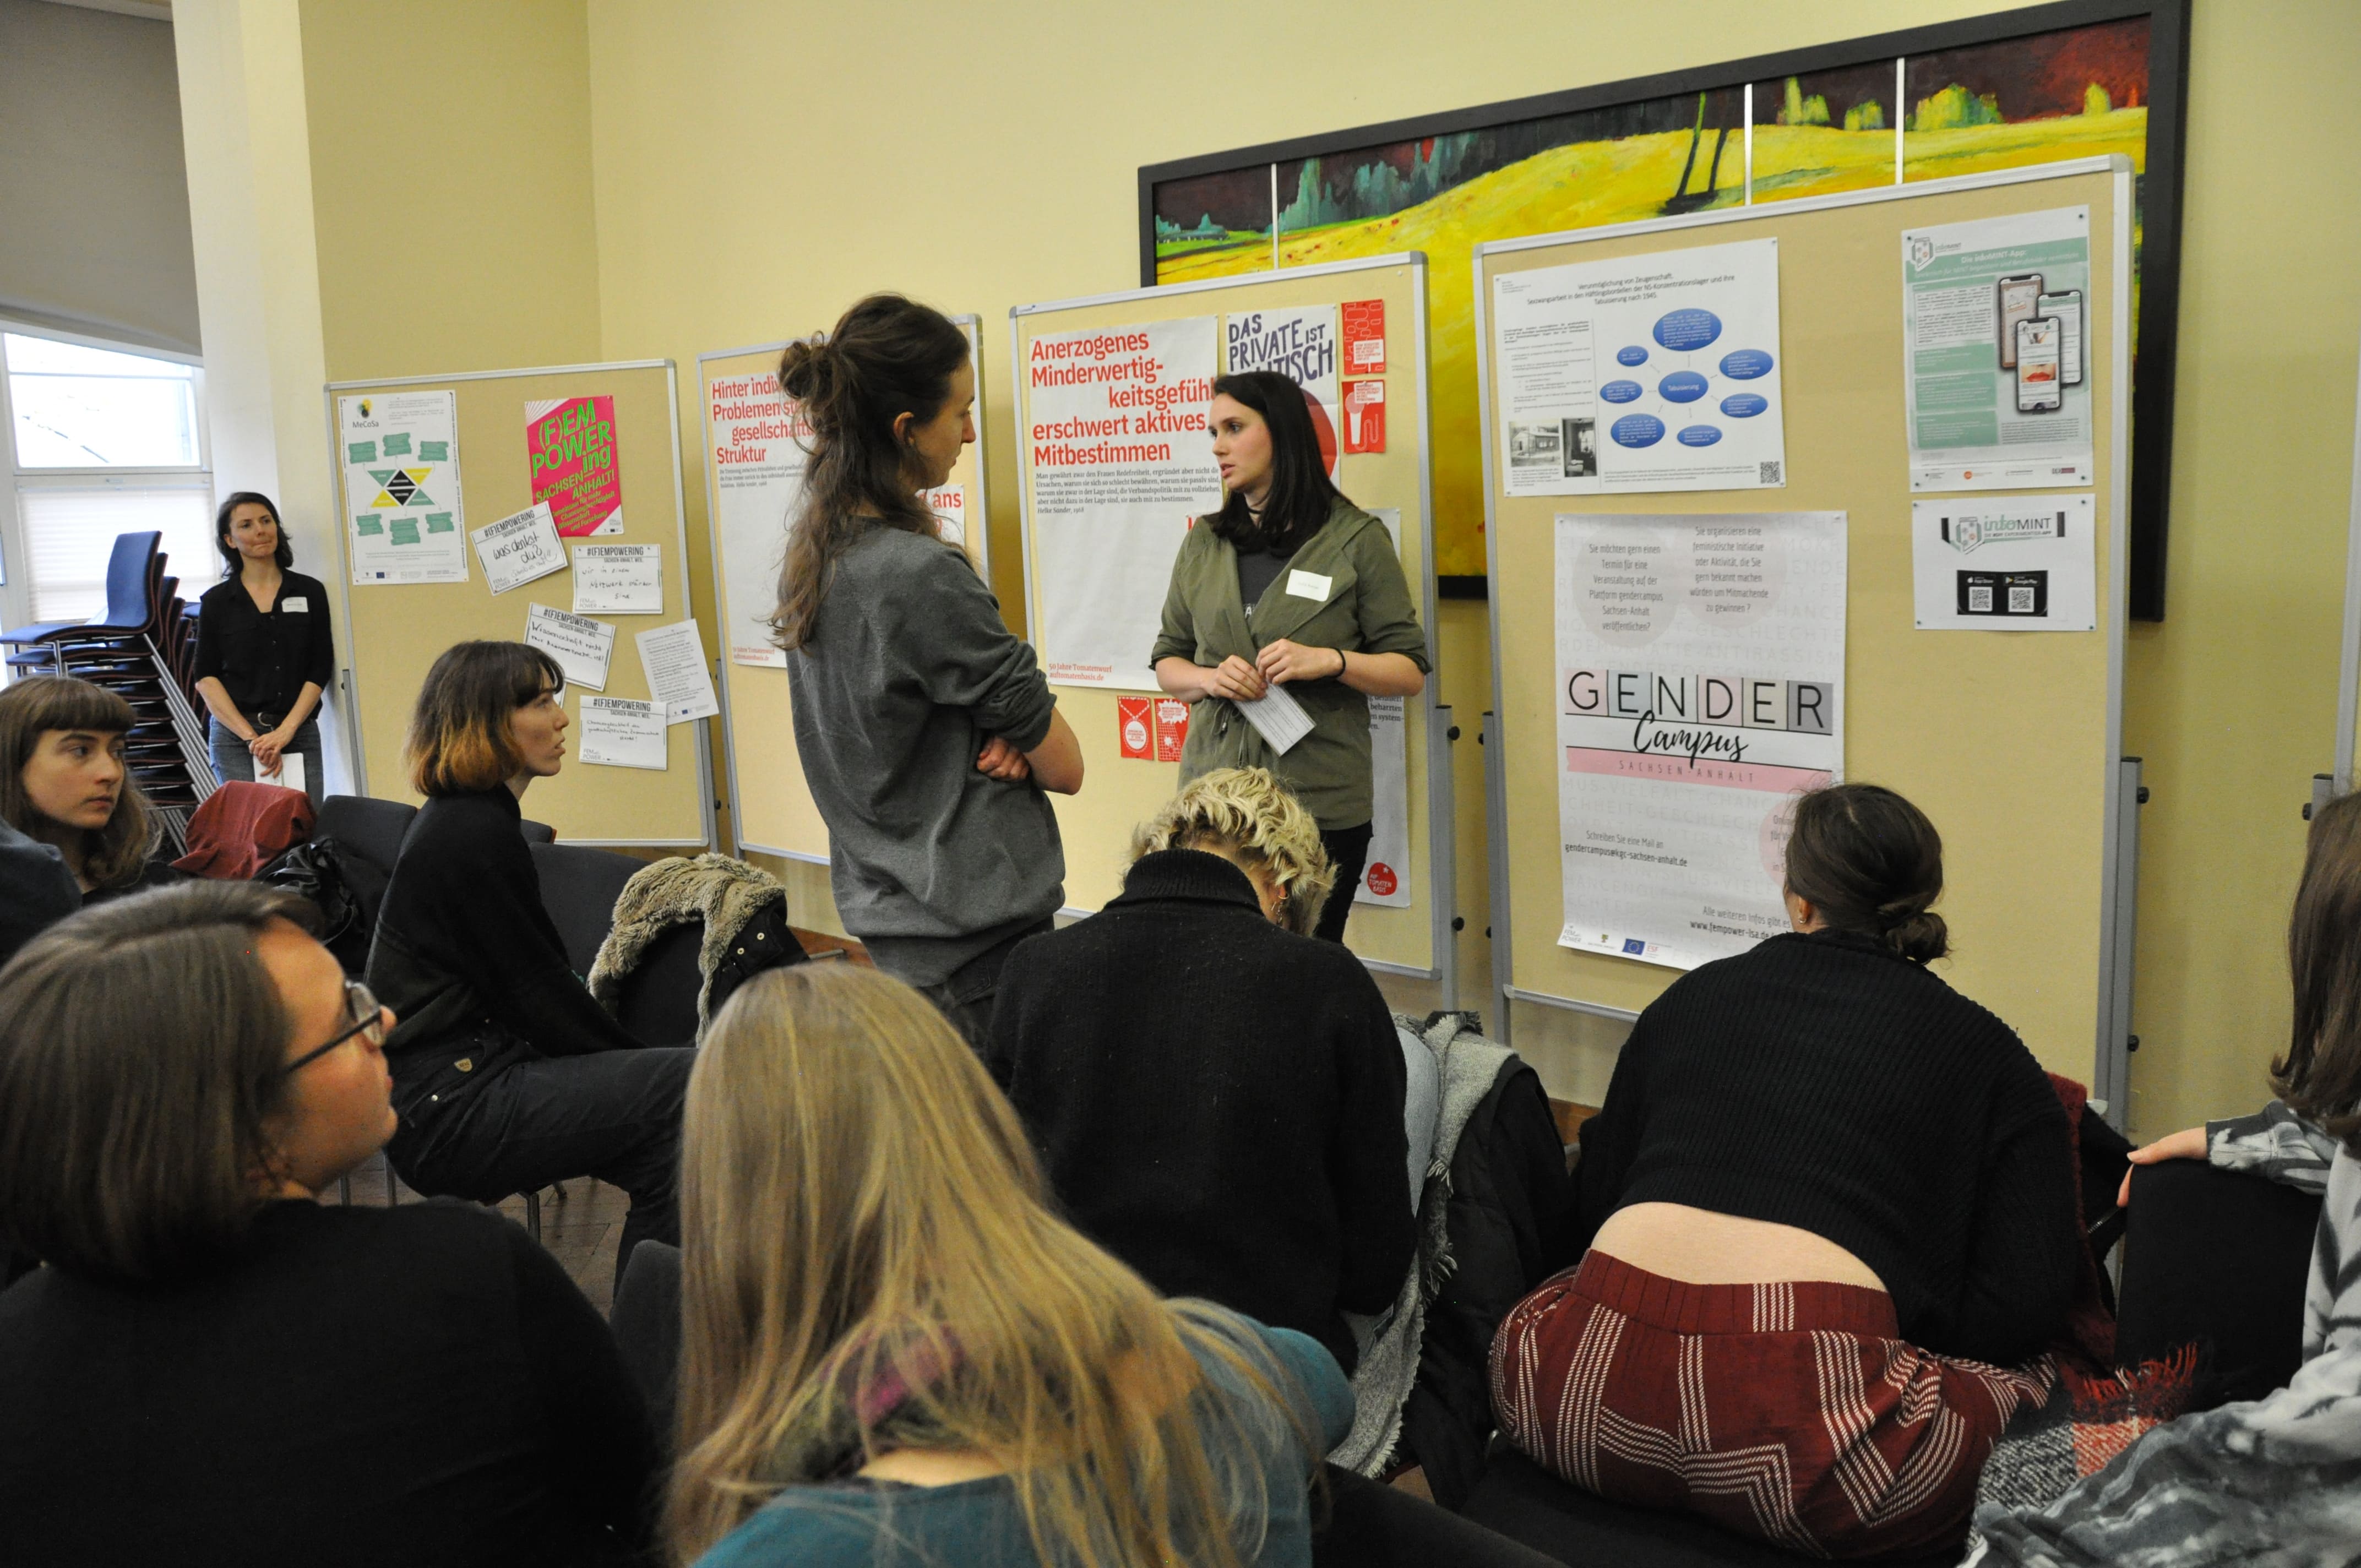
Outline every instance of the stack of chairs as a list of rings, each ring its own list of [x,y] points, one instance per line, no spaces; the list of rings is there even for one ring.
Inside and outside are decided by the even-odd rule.
[[[82,678],[116,692],[130,704],[136,722],[126,739],[130,773],[156,807],[162,828],[176,853],[184,849],[188,817],[217,786],[209,758],[202,705],[194,691],[195,620],[177,594],[178,577],[168,575],[158,531],[119,533],[109,559],[106,611],[96,620],[38,624],[0,632],[11,674],[52,674]]]

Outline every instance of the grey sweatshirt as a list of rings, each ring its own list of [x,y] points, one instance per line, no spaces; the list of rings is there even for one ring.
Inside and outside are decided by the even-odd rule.
[[[961,553],[931,538],[879,525],[857,536],[840,558],[807,641],[787,655],[795,731],[807,781],[830,835],[832,886],[840,918],[883,969],[917,986],[936,985],[1008,935],[1053,914],[1062,904],[1062,846],[1049,802],[1033,783],[997,783],[974,766],[987,739],[997,735],[1023,751],[1036,750],[1048,735],[1055,703],[1031,648],[1006,630],[994,598]]]

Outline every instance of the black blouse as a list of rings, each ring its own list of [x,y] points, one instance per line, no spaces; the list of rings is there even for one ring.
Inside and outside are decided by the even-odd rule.
[[[219,679],[234,706],[250,719],[259,713],[270,715],[274,722],[291,710],[304,683],[328,689],[334,679],[334,650],[326,591],[319,579],[284,570],[279,593],[269,614],[258,610],[239,578],[234,576],[207,590],[201,598],[195,675]]]

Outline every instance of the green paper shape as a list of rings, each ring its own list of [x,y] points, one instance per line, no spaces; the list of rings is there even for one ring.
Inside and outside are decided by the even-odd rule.
[[[425,520],[426,531],[431,533],[454,532],[455,524],[452,514],[448,512],[434,512],[427,514]]]
[[[381,488],[386,485],[401,471],[398,469],[368,470],[373,480]]]
[[[418,521],[414,518],[397,518],[391,520],[390,543],[394,546],[417,545],[421,541]]]
[[[421,461],[445,462],[449,460],[449,444],[448,441],[423,440],[419,442],[418,456]]]
[[[412,450],[411,435],[407,433],[389,433],[382,439],[382,450],[386,456],[409,455]]]
[[[413,489],[412,494],[403,504],[423,507],[429,507],[436,504],[421,489]]]
[[[381,535],[384,532],[383,521],[377,517],[369,515],[361,515],[355,518],[355,529],[357,534],[366,536]]]
[[[376,461],[379,456],[378,447],[375,440],[348,443],[348,463],[364,464]]]

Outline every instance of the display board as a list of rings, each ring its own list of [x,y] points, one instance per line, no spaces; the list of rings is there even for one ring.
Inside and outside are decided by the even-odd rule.
[[[533,785],[524,811],[571,844],[710,847],[715,822],[705,718],[664,724],[660,749],[653,730],[663,710],[648,716],[632,759],[663,766],[601,765],[585,761],[584,699],[650,699],[637,636],[691,619],[675,365],[660,360],[332,383],[324,389],[343,563],[337,578],[352,650],[351,743],[362,790],[378,797],[412,800],[401,745],[418,691],[433,661],[454,643],[472,639],[526,640],[533,606],[566,613],[560,630],[613,639],[602,689],[569,680],[564,701],[571,724],[563,772]],[[587,532],[555,540],[566,565],[495,594],[474,533],[539,503]],[[646,598],[645,551],[604,559],[639,562],[642,604],[661,603],[655,611],[573,613],[577,592],[596,590],[573,566],[581,547],[653,546],[661,594]],[[413,430],[387,416],[404,406],[423,411]],[[412,569],[404,551],[414,550],[430,565]]]
[[[1631,875],[1620,867],[1588,874],[1561,828],[1561,778],[1596,766],[1560,729],[1583,694],[1562,696],[1556,635],[1559,519],[1666,514],[1842,514],[1842,754],[1845,778],[1893,786],[1926,810],[1943,836],[1951,956],[1937,971],[2013,1025],[2045,1065],[2114,1093],[2123,1081],[2115,950],[2118,771],[2125,594],[2132,170],[2119,156],[1493,244],[1476,251],[1495,702],[1491,787],[1496,992],[1509,1003],[1547,1003],[1614,1017],[1631,1017],[1683,972],[1667,965],[1564,945],[1569,878]],[[1907,422],[1905,405],[1939,401],[1934,384],[1905,385],[1905,275],[1940,260],[1933,246],[1905,253],[1905,232],[2087,208],[2088,266],[2079,323],[2086,387],[2092,477],[2081,485],[1944,497],[1962,508],[1979,499],[2085,522],[2096,587],[2089,630],[1922,630],[1927,598],[1914,599],[1913,444],[1939,436],[1940,422]],[[1510,495],[1502,412],[1513,372],[1531,404],[1536,376],[1503,367],[1532,343],[1501,344],[1502,277],[1637,258],[1645,275],[1679,277],[1679,253],[1767,239],[1777,243],[1779,396],[1785,460],[1778,483],[1731,488]],[[1681,341],[1676,324],[1652,343],[1600,342],[1599,397],[1611,403],[1638,396],[1602,383],[1625,374],[1688,400],[1707,394],[1658,378]],[[1599,410],[1598,440],[1662,440],[1664,426],[1610,433],[1611,410]],[[1759,877],[1775,898],[1777,846],[1767,829]],[[1719,356],[1736,340],[1702,356],[1697,369],[1736,375]],[[1759,400],[1690,408],[1763,414]],[[1954,312],[2006,313],[1960,295]],[[2033,388],[2010,394],[2042,409],[2038,370]],[[1568,533],[1594,539],[1607,524],[1575,523]],[[1667,410],[1683,432],[1698,412]]]
[[[1028,627],[1086,760],[1085,785],[1077,796],[1052,796],[1066,847],[1068,913],[1092,913],[1120,892],[1132,831],[1178,788],[1177,746],[1166,746],[1145,664],[1190,508],[1163,498],[1137,509],[1170,532],[1147,549],[1118,552],[1088,539],[1068,540],[1043,517],[1039,467],[1055,444],[1096,440],[1101,433],[1047,405],[1036,432],[1038,395],[1118,363],[1132,348],[1033,363],[1037,343],[1099,333],[1159,355],[1169,346],[1192,379],[1246,358],[1281,369],[1312,322],[1333,323],[1334,358],[1299,366],[1330,397],[1339,488],[1359,506],[1398,521],[1398,546],[1438,669],[1402,707],[1407,867],[1389,868],[1391,905],[1356,901],[1346,942],[1370,966],[1439,981],[1444,1006],[1455,1004],[1448,708],[1440,704],[1439,641],[1434,632],[1425,258],[1410,254],[1019,307],[1011,312],[1011,355],[1017,417]],[[1210,452],[1201,410],[1185,427],[1159,416],[1153,442],[1179,466]],[[1083,631],[1112,652],[1098,661],[1064,655],[1079,638],[1060,630],[1089,621]],[[1115,400],[1163,415],[1153,394]],[[1381,403],[1363,402],[1378,380]]]
[[[801,428],[775,382],[784,341],[698,355],[708,506],[724,686],[724,734],[733,832],[739,848],[826,865],[830,856],[827,829],[806,781],[795,740],[785,654],[769,644],[762,621],[774,607],[781,553],[804,459]],[[931,497],[947,538],[955,538],[988,584],[990,577],[983,365],[977,316],[952,316],[968,338],[976,388],[976,441],[965,448],[946,483]]]

